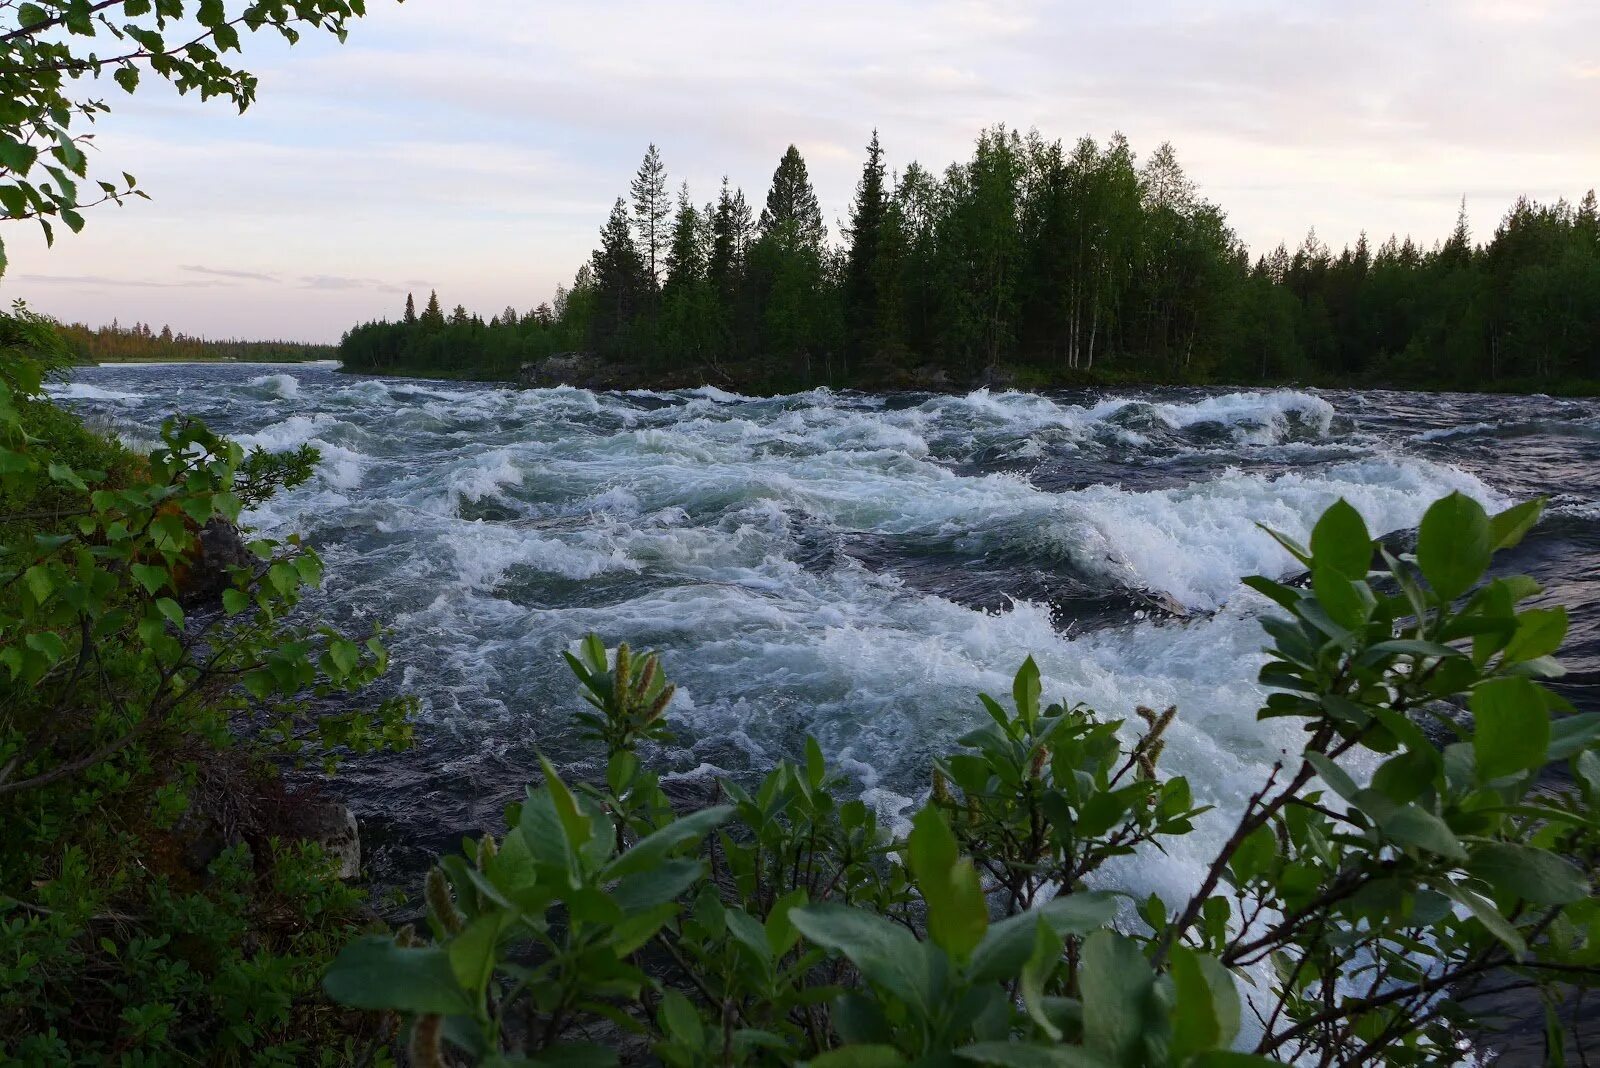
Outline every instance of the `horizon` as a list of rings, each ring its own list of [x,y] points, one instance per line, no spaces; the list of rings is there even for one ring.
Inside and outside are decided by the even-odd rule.
[[[1065,141],[1123,131],[1141,159],[1168,140],[1202,195],[1219,206],[1254,258],[1282,243],[1293,249],[1312,228],[1336,251],[1365,231],[1375,246],[1394,233],[1427,247],[1448,234],[1464,196],[1475,240],[1482,242],[1517,198],[1577,201],[1600,175],[1600,134],[1585,117],[1600,100],[1600,72],[1580,43],[1600,36],[1600,14],[1575,3],[1471,2],[1444,11],[1321,4],[1287,14],[1246,0],[1111,13],[1073,4],[965,3],[768,13],[701,4],[686,14],[625,2],[583,12],[528,10],[508,0],[479,4],[469,26],[436,0],[376,5],[344,44],[255,42],[261,99],[245,114],[159,90],[133,97],[109,91],[117,116],[96,132],[100,153],[139,177],[154,199],[91,212],[85,232],[47,252],[37,232],[18,233],[0,297],[91,327],[139,321],[191,335],[332,343],[357,322],[398,317],[408,291],[483,315],[547,302],[587,259],[613,198],[624,192],[647,143],[659,145],[674,189],[686,179],[697,203],[712,197],[723,172],[758,206],[779,156],[791,141],[805,154],[834,242],[874,124],[894,171],[914,159],[935,170],[964,157],[981,128],[1001,122]]]

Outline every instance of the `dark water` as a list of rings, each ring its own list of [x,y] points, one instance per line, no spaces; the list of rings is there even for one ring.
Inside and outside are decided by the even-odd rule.
[[[57,395],[143,440],[173,411],[193,413],[253,446],[318,445],[324,457],[318,479],[256,513],[258,527],[303,530],[325,555],[330,579],[317,607],[344,623],[388,620],[402,682],[424,699],[418,749],[402,758],[353,766],[343,785],[367,824],[379,878],[407,877],[461,834],[494,824],[543,751],[579,775],[595,771],[595,752],[575,739],[569,716],[579,705],[557,654],[587,631],[659,649],[682,694],[672,708],[681,739],[655,758],[676,779],[757,773],[814,734],[885,814],[901,814],[922,795],[929,758],[978,721],[976,691],[1002,692],[1025,654],[1040,662],[1049,692],[1121,717],[1137,704],[1181,707],[1166,762],[1225,812],[1238,806],[1297,732],[1283,720],[1256,723],[1263,601],[1238,586],[1241,575],[1285,572],[1290,559],[1253,525],[1259,520],[1301,537],[1325,506],[1343,495],[1381,532],[1412,527],[1430,500],[1458,488],[1496,508],[1536,494],[1551,497],[1549,516],[1503,564],[1533,574],[1573,615],[1563,690],[1580,708],[1600,709],[1600,401],[1377,392],[1148,391],[1113,395],[873,396],[825,392],[755,400],[716,392],[610,394],[352,378],[325,366],[171,366],[85,369]],[[1161,860],[1112,873],[1131,889],[1183,895],[1223,834],[1219,816]]]

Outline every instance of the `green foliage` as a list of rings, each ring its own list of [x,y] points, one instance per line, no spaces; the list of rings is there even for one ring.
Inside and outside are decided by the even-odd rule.
[[[593,635],[568,659],[592,707],[585,729],[611,753],[605,784],[569,788],[546,763],[543,782],[509,811],[504,838],[485,836],[427,877],[428,935],[368,936],[340,954],[324,985],[338,1002],[407,1013],[417,1063],[609,1063],[625,1041],[649,1047],[664,1064],[1207,1066],[1291,1063],[1454,1064],[1488,1024],[1484,996],[1509,990],[1555,991],[1600,983],[1600,901],[1590,874],[1600,856],[1600,714],[1577,715],[1539,681],[1556,676],[1564,613],[1516,607],[1539,591],[1523,576],[1485,578],[1494,552],[1512,545],[1539,518],[1539,501],[1494,516],[1455,494],[1429,508],[1414,558],[1391,555],[1342,500],[1317,522],[1308,548],[1278,536],[1309,574],[1306,583],[1248,580],[1283,611],[1262,621],[1274,644],[1261,679],[1273,689],[1259,716],[1302,720],[1306,739],[1223,824],[1158,763],[1177,710],[1137,709],[1139,726],[1045,699],[1031,658],[1017,672],[1009,706],[982,696],[987,722],[935,765],[930,796],[902,838],[880,827],[860,801],[839,801],[839,782],[812,741],[803,766],[782,762],[753,792],[724,781],[716,802],[680,815],[635,754],[643,737],[664,738],[659,713],[641,714],[640,678],[667,694],[653,656],[642,673],[625,645],[611,658]],[[1188,899],[1129,901],[1095,876],[1109,859],[1165,849],[1205,820],[1227,833]],[[1346,768],[1357,752],[1379,762],[1365,783]]]
[[[513,378],[521,365],[557,352],[589,350],[603,365],[577,383],[630,387],[730,385],[748,390],[795,390],[814,386],[939,389],[985,383],[1037,387],[1135,382],[1304,381],[1594,392],[1600,379],[1600,227],[1593,192],[1580,205],[1516,202],[1489,243],[1474,247],[1462,219],[1452,240],[1429,253],[1392,238],[1374,251],[1364,238],[1336,255],[1311,234],[1293,254],[1282,246],[1252,263],[1219,207],[1202,199],[1166,143],[1141,160],[1123,137],[1071,144],[997,127],[980,132],[972,156],[936,174],[912,161],[893,179],[874,133],[840,245],[830,246],[804,159],[791,145],[774,172],[759,223],[753,226],[742,193],[725,186],[717,202],[693,211],[685,188],[669,241],[664,176],[653,145],[634,187],[635,219],[649,234],[633,233],[621,201],[601,232],[601,246],[544,318],[504,316],[441,335],[409,320],[361,324],[344,337],[340,355],[351,368]]]
[[[274,839],[299,802],[283,792],[273,761],[315,759],[330,770],[342,754],[407,745],[409,700],[392,697],[367,710],[350,699],[386,670],[387,656],[376,635],[362,640],[296,621],[303,591],[320,580],[321,560],[297,539],[250,541],[248,562],[211,560],[212,547],[249,506],[310,476],[316,453],[250,454],[191,420],[174,417],[163,424],[160,446],[142,457],[88,432],[38,393],[48,357],[59,350],[40,319],[0,319],[5,349],[0,380],[0,827],[0,1056],[31,1064],[101,1063],[110,1055],[148,1064],[203,1057],[208,1063],[337,1063],[355,1034],[313,994],[325,959],[358,921],[358,896],[337,883],[320,851]]]
[[[323,30],[343,40],[349,21],[365,13],[365,0],[250,0],[244,3],[220,0],[39,0],[7,6],[8,25],[0,28],[0,203],[5,221],[36,219],[51,242],[56,221],[77,232],[85,225],[81,211],[97,204],[145,194],[125,171],[113,180],[94,178],[89,200],[79,186],[90,180],[87,149],[94,137],[73,124],[92,123],[112,109],[99,95],[79,95],[78,86],[87,78],[94,92],[110,89],[100,78],[108,74],[122,92],[135,93],[145,71],[169,82],[181,94],[196,90],[202,98],[223,97],[243,111],[256,98],[257,78],[228,60],[227,53],[242,51],[242,34],[271,30],[292,44],[307,30]],[[4,273],[6,259],[0,243],[0,274]]]

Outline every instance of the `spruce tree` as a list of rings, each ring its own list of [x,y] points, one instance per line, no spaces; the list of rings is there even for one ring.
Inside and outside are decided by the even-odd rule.
[[[705,273],[705,250],[702,245],[702,228],[700,214],[690,199],[687,182],[680,190],[665,262],[667,273],[666,286],[685,285],[698,281]]]
[[[884,165],[878,135],[875,129],[867,149],[867,159],[857,185],[851,210],[844,296],[849,345],[856,356],[871,356],[880,348],[883,338],[881,283],[884,279],[880,263],[883,250],[887,202]]]
[[[619,196],[601,233],[601,244],[594,254],[592,263],[598,313],[594,322],[596,344],[603,351],[614,348],[626,335],[648,283],[646,269],[634,239],[626,203]]]
[[[665,255],[670,239],[669,219],[671,214],[671,203],[666,188],[666,172],[656,146],[651,143],[630,186],[638,254],[650,286],[659,287],[665,265]]]
[[[421,318],[422,325],[431,328],[443,327],[445,320],[436,291],[430,291],[430,296]]]
[[[413,295],[408,292],[406,300],[403,322],[408,326],[416,324],[417,320]]]
[[[803,246],[820,251],[826,240],[826,229],[818,201],[810,181],[806,164],[795,145],[790,144],[774,173],[770,189],[758,223],[758,232],[763,236],[783,232],[785,243],[797,247]]]

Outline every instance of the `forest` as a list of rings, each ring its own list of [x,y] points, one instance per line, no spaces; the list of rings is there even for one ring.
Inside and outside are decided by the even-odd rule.
[[[971,158],[937,173],[915,162],[892,174],[874,132],[842,231],[832,239],[801,153],[791,144],[778,164],[760,211],[725,180],[713,201],[698,204],[685,183],[673,197],[661,155],[653,144],[599,232],[599,248],[552,301],[523,312],[510,306],[486,320],[459,304],[447,315],[433,293],[420,313],[409,296],[402,318],[357,325],[342,338],[339,354],[350,369],[489,378],[514,377],[522,365],[556,353],[593,353],[607,385],[690,385],[711,381],[754,387],[946,388],[986,383],[1038,386],[1120,382],[1297,382],[1510,390],[1586,390],[1600,379],[1600,223],[1593,189],[1578,203],[1516,200],[1484,241],[1476,238],[1464,202],[1452,233],[1428,246],[1398,235],[1332,250],[1311,231],[1298,247],[1251,256],[1219,207],[1201,196],[1168,143],[1141,160],[1123,136],[1071,144],[997,126],[980,133]]]
[[[209,339],[174,331],[166,324],[158,331],[142,321],[126,328],[115,320],[109,326],[93,327],[80,323],[60,326],[59,333],[80,362],[233,360],[264,362],[294,362],[337,358],[335,346],[275,340]]]

